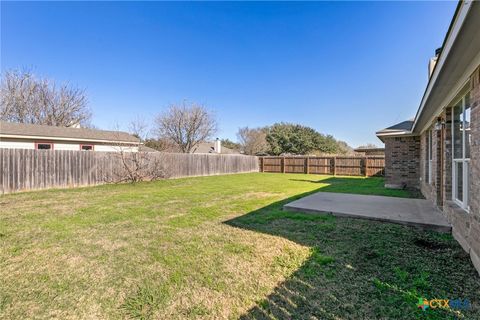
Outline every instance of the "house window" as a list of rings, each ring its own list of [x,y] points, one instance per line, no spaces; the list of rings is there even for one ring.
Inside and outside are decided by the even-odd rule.
[[[83,144],[81,145],[80,146],[80,150],[89,151],[93,151],[94,147],[93,149],[93,145],[89,145]]]
[[[36,143],[35,145],[35,149],[40,150],[53,150],[53,143],[46,143],[40,142],[42,143]]]
[[[468,203],[469,199],[469,184],[470,162],[470,149],[471,139],[470,116],[471,110],[469,93],[459,100],[459,102],[452,107],[452,168],[453,188],[452,197],[455,202],[464,209],[468,211],[469,209]]]
[[[432,153],[433,155],[432,140],[432,130],[429,130],[428,133],[428,142],[427,140],[428,146],[427,145],[428,152],[428,183],[431,184],[432,184],[432,168],[433,158]]]

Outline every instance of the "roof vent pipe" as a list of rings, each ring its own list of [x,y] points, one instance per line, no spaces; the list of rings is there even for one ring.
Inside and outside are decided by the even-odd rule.
[[[439,56],[442,50],[442,48],[437,48],[435,51],[435,56],[433,57],[429,60],[428,69],[428,74],[429,80],[431,76],[435,67]]]

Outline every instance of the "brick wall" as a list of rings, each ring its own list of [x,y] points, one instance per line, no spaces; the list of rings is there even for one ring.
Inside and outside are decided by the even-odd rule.
[[[443,118],[445,122],[444,133],[444,147],[443,170],[443,197],[444,201],[452,198],[452,142],[451,119],[451,108],[447,108],[443,114]],[[442,205],[445,205],[445,201]]]
[[[444,179],[443,190],[444,194],[442,211],[452,225],[453,229],[452,232],[455,238],[470,255],[472,261],[476,268],[480,272],[480,72],[478,68],[471,76],[471,90],[470,94],[471,108],[471,133],[472,137],[471,142],[470,170],[469,181],[469,198],[470,212],[468,213],[463,210],[452,201],[452,148],[451,133],[449,125],[450,110],[445,110],[444,113],[447,125],[445,129],[444,151],[444,159],[443,163],[444,169]]]
[[[436,130],[433,123],[428,129],[421,134],[420,139],[420,175],[419,173],[420,187],[421,191],[424,196],[432,201],[438,206],[443,206],[443,195],[442,180],[445,169],[443,166],[442,147],[441,145],[442,141],[442,137],[445,133],[446,128]],[[429,173],[428,152],[428,135],[431,130],[432,146],[431,180],[429,181],[428,171]],[[440,121],[444,120],[443,115],[438,120]]]
[[[471,108],[471,157],[470,164],[471,168],[470,191],[471,196],[470,199],[470,208],[479,222],[480,220],[480,66],[471,77]]]
[[[420,160],[420,137],[416,136],[410,137],[397,137],[385,138],[385,186],[391,188],[408,188],[410,189],[419,188]]]
[[[420,189],[423,195],[428,199],[433,199],[434,192],[433,185],[429,183],[428,170],[428,130],[421,134],[420,139],[420,164],[419,183]],[[432,174],[435,171],[433,170]]]
[[[420,137],[420,159],[419,184],[421,192],[429,199],[431,198],[431,193],[432,189],[430,184],[428,182],[428,132],[424,132]]]
[[[470,217],[468,225],[469,229],[467,235],[467,241],[470,247],[470,256],[480,273],[480,65],[471,77],[471,90],[470,94],[471,108],[471,149],[470,164],[469,193],[470,197],[469,201],[470,209]]]
[[[470,100],[471,110],[471,146],[469,188],[469,200],[470,212],[466,212],[452,201],[452,144],[451,121],[451,109],[447,107],[435,122],[439,121],[445,124],[440,130],[432,130],[432,178],[430,183],[428,179],[428,130],[416,137],[393,137],[385,139],[385,187],[408,188],[420,188],[424,196],[434,202],[442,211],[452,225],[454,237],[470,255],[472,262],[480,273],[480,66],[471,76]],[[433,122],[429,129],[434,129]]]

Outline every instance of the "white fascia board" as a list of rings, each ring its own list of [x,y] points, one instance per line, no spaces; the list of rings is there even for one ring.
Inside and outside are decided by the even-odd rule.
[[[417,121],[419,116],[422,112],[424,108],[425,104],[429,97],[431,91],[434,86],[444,64],[447,59],[450,52],[453,44],[460,31],[461,28],[470,9],[473,1],[465,0],[462,4],[452,28],[452,29],[446,40],[443,48],[432,75],[427,87],[426,91],[423,97],[419,108],[416,114],[414,123],[412,127],[412,131],[414,131],[416,127]]]
[[[376,134],[378,137],[383,136],[403,136],[413,135],[414,134],[410,131],[393,131],[391,132],[377,132]]]
[[[110,143],[125,144],[140,144],[140,142],[122,141],[109,140],[95,139],[87,139],[69,138],[59,137],[39,136],[17,135],[0,134],[0,139],[3,138],[25,139],[47,140],[49,140],[56,141],[54,140],[63,141],[84,142]]]
[[[456,98],[464,89],[467,84],[469,84],[470,76],[480,64],[480,52],[472,61],[469,65],[465,70],[460,79],[457,83],[452,89],[448,95],[437,108],[434,114],[427,123],[431,123],[434,119],[440,116],[444,108],[448,107],[452,103],[459,102]],[[428,126],[420,130],[420,134],[427,130]]]
[[[377,138],[381,140],[384,144],[385,143],[384,138],[395,137],[405,137],[416,136],[410,131],[394,131],[390,132],[377,132],[376,134]]]

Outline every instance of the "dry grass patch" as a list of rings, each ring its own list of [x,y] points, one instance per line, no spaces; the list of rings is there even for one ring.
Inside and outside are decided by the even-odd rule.
[[[87,319],[184,319],[287,318],[336,319],[414,318],[424,316],[410,297],[463,296],[471,299],[474,307],[462,314],[465,318],[478,316],[479,279],[466,256],[450,236],[422,232],[401,226],[307,214],[282,212],[282,204],[314,191],[347,192],[400,196],[408,196],[407,192],[384,190],[382,179],[344,178],[311,175],[241,174],[226,176],[204,177],[122,185],[25,193],[2,196],[0,218],[0,318],[13,319],[38,318]],[[441,312],[426,314],[438,320],[450,314]],[[435,243],[435,251],[417,244]]]

